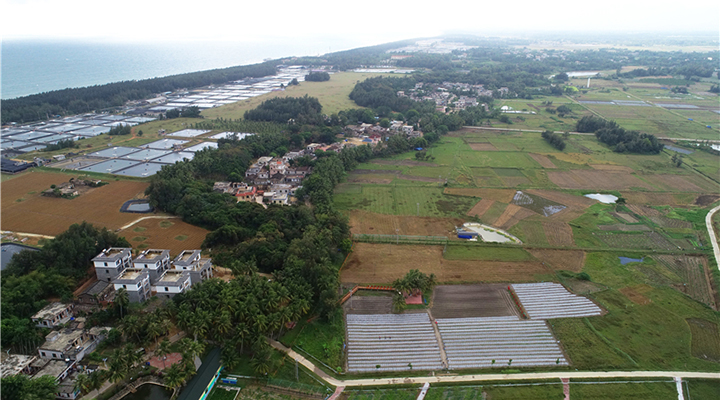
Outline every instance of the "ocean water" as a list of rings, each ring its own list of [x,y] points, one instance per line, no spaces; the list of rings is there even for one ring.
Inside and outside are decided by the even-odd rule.
[[[261,62],[265,59],[293,56],[313,56],[352,48],[367,44],[351,38],[330,37],[307,39],[277,39],[251,43],[229,42],[150,43],[144,44],[83,42],[79,41],[35,41],[19,40],[3,41],[1,52],[1,70],[2,84],[0,90],[0,98],[7,99],[66,88],[89,86],[127,80],[136,80],[211,69],[250,64]]]

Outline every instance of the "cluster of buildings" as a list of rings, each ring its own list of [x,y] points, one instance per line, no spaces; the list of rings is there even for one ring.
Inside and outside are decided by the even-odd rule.
[[[390,136],[403,135],[408,138],[412,138],[423,137],[423,132],[415,129],[412,125],[408,125],[401,121],[392,120],[388,128],[384,128],[378,125],[364,123],[357,125],[349,125],[344,128],[345,136],[361,138],[363,144],[374,146],[382,140],[387,140]]]
[[[464,83],[450,82],[444,82],[440,84],[417,83],[414,88],[406,91],[397,91],[399,97],[407,97],[415,101],[430,101],[434,102],[438,111],[445,112],[453,110],[461,110],[473,106],[477,106],[481,104],[476,98],[481,96],[490,97],[494,97],[494,91],[487,89],[482,85],[473,85]],[[503,87],[498,90],[500,98],[506,96],[509,92],[509,88]],[[465,93],[458,95],[452,92]],[[481,103],[487,109],[487,104]]]
[[[80,362],[87,354],[93,352],[109,331],[110,327],[86,327],[85,318],[76,316],[76,311],[106,305],[113,297],[116,291],[122,288],[126,291],[131,302],[144,302],[154,295],[160,298],[170,298],[187,290],[194,285],[213,276],[213,267],[210,259],[202,258],[200,250],[185,250],[172,260],[169,250],[148,249],[133,258],[131,248],[108,248],[92,259],[98,281],[86,289],[79,295],[76,303],[65,304],[57,302],[48,305],[32,316],[33,323],[40,328],[52,329],[35,355],[26,355],[2,353],[2,377],[24,374],[37,378],[44,376],[53,376],[58,383],[58,390],[55,395],[59,399],[76,399],[80,393],[75,387],[75,379],[81,373],[93,372],[99,366]]]
[[[45,338],[45,342],[38,348],[38,353],[34,355],[29,355],[2,353],[2,378],[19,374],[25,374],[35,378],[50,376],[54,378],[58,384],[57,391],[54,396],[59,399],[75,399],[80,396],[80,391],[75,388],[75,380],[80,373],[93,371],[99,366],[91,364],[80,365],[80,361],[88,354],[94,351],[97,346],[106,336],[111,328],[105,327],[86,327],[84,318],[74,316],[74,305],[55,302],[47,306],[34,315],[32,319],[37,327],[53,329]]]
[[[290,166],[290,160],[309,154],[313,154],[316,150],[332,147],[316,144],[311,144],[304,151],[290,152],[281,158],[261,157],[246,170],[245,177],[245,182],[215,182],[213,188],[215,192],[231,194],[236,197],[237,201],[255,202],[266,206],[270,204],[288,205],[296,203],[295,193],[297,189],[301,187],[302,180],[312,172],[312,168],[308,166],[296,167]]]
[[[144,302],[154,295],[163,298],[170,298],[187,290],[194,285],[213,276],[213,267],[210,259],[202,258],[200,250],[185,250],[171,260],[169,250],[146,249],[133,259],[130,248],[108,248],[92,259],[98,281],[98,288],[88,288],[103,294],[105,290],[100,287],[112,285],[115,291],[123,289],[127,292],[130,302]]]

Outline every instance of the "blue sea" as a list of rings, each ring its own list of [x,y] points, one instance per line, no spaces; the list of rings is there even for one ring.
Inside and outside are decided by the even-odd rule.
[[[7,99],[66,88],[90,86],[125,80],[136,80],[204,70],[257,63],[269,58],[278,58],[292,56],[314,56],[371,44],[362,42],[358,39],[346,39],[335,37],[310,39],[276,39],[250,43],[230,42],[145,43],[141,44],[72,41],[3,40],[2,45],[0,98]]]

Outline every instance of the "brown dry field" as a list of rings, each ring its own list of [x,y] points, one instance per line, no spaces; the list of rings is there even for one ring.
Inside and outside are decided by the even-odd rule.
[[[504,203],[510,203],[510,202],[517,191],[510,189],[485,189],[463,188],[445,188],[444,194],[453,195],[475,197],[492,200]]]
[[[657,205],[675,205],[679,204],[676,197],[672,194],[668,193],[658,193],[636,192],[623,192],[621,193],[628,203],[636,204]]]
[[[664,215],[659,211],[649,207],[638,205],[632,204],[628,204],[627,207],[634,213],[638,215],[649,217],[654,217]]]
[[[635,290],[639,287],[626,287],[619,290],[619,291],[635,304],[644,305],[651,303],[650,299],[637,291]],[[643,284],[638,286],[644,286]]]
[[[507,284],[477,284],[475,285],[439,285],[434,288],[431,311],[434,318],[457,318],[480,317],[519,316],[519,312],[507,290]]]
[[[618,173],[596,170],[572,170],[570,171],[547,171],[548,178],[556,185],[564,189],[582,189],[605,190],[622,190],[634,188],[644,188],[650,190],[657,190],[633,175],[625,173]]]
[[[471,210],[466,213],[470,216],[475,216],[479,218],[494,204],[494,200],[483,199],[477,203]]]
[[[720,199],[720,196],[716,195],[700,195],[695,199],[694,204],[696,205],[703,206],[707,206],[715,202],[719,199]]]
[[[493,224],[495,226],[505,230],[509,229],[523,219],[524,219],[537,214],[529,209],[512,204],[509,204],[504,211]]]
[[[124,236],[134,248],[143,248],[166,249],[170,250],[172,258],[184,250],[190,250],[199,249],[209,231],[199,227],[191,225],[178,218],[169,220],[161,219],[149,219],[141,221],[128,228],[117,233],[121,236]],[[164,222],[172,222],[171,226],[164,228],[160,224]],[[183,240],[174,239],[179,236],[188,236]],[[136,219],[142,216],[138,214],[132,214]],[[133,240],[135,239],[146,238],[142,240]]]
[[[720,187],[716,183],[712,182],[705,178],[697,175],[682,175],[659,174],[655,175],[647,175],[643,177],[656,186],[658,186],[662,190],[678,192],[717,193]]]
[[[423,246],[355,243],[352,251],[340,273],[341,283],[370,284],[387,284],[403,276],[411,269],[418,269],[426,274],[435,273],[439,282],[530,282],[544,279],[548,279],[549,270],[537,261],[515,262],[457,260],[445,260],[442,254],[443,246]]]
[[[146,182],[128,181],[112,181],[107,185],[93,189],[73,199],[54,198],[41,196],[41,191],[49,188],[51,184],[56,184],[69,180],[70,175],[42,172],[32,172],[2,183],[2,229],[7,230],[56,236],[65,231],[72,224],[86,221],[98,227],[106,227],[113,230],[138,218],[141,214],[120,213],[120,207],[126,201],[141,196],[148,185]],[[37,193],[27,194],[33,191]]]
[[[537,162],[544,168],[551,169],[555,169],[557,168],[554,164],[547,156],[539,154],[532,153],[528,153],[529,156]]]
[[[631,173],[635,171],[631,168],[626,166],[619,165],[605,164],[590,164],[590,165],[593,169],[598,170],[616,172],[622,172]]]
[[[445,218],[402,216],[389,215],[373,213],[361,210],[352,210],[349,215],[349,220],[352,234],[396,234],[396,229],[399,229],[399,235],[442,236],[453,234],[455,226],[459,226],[467,221],[457,218]]]
[[[586,253],[579,250],[563,250],[541,249],[526,249],[529,253],[547,265],[554,270],[566,270],[574,272],[581,272],[584,265]]]
[[[473,150],[480,151],[497,151],[497,149],[493,144],[489,143],[468,143],[469,147]]]
[[[553,246],[574,246],[574,242],[572,228],[566,223],[558,221],[548,221],[543,223],[543,228],[549,244]]]

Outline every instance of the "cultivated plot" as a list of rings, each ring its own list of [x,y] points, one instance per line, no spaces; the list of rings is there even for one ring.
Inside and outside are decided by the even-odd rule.
[[[455,318],[512,316],[519,317],[519,313],[507,289],[507,285],[501,284],[480,284],[476,285],[440,285],[435,287],[433,291],[432,308],[432,314],[434,318]]]
[[[347,332],[348,342],[347,353],[348,372],[379,372],[421,370],[438,370],[443,368],[439,345],[429,318],[425,312],[416,314],[362,315],[353,314],[347,315]]]
[[[547,319],[577,317],[583,317],[601,315],[602,311],[597,305],[588,299],[571,293],[560,284],[549,282],[542,283],[512,284],[512,288],[529,318],[534,319]]]
[[[467,318],[437,319],[437,323],[447,356],[449,369],[483,368],[521,366],[525,367],[569,365],[556,340],[545,321],[520,320],[516,317],[497,317],[493,318]]]

